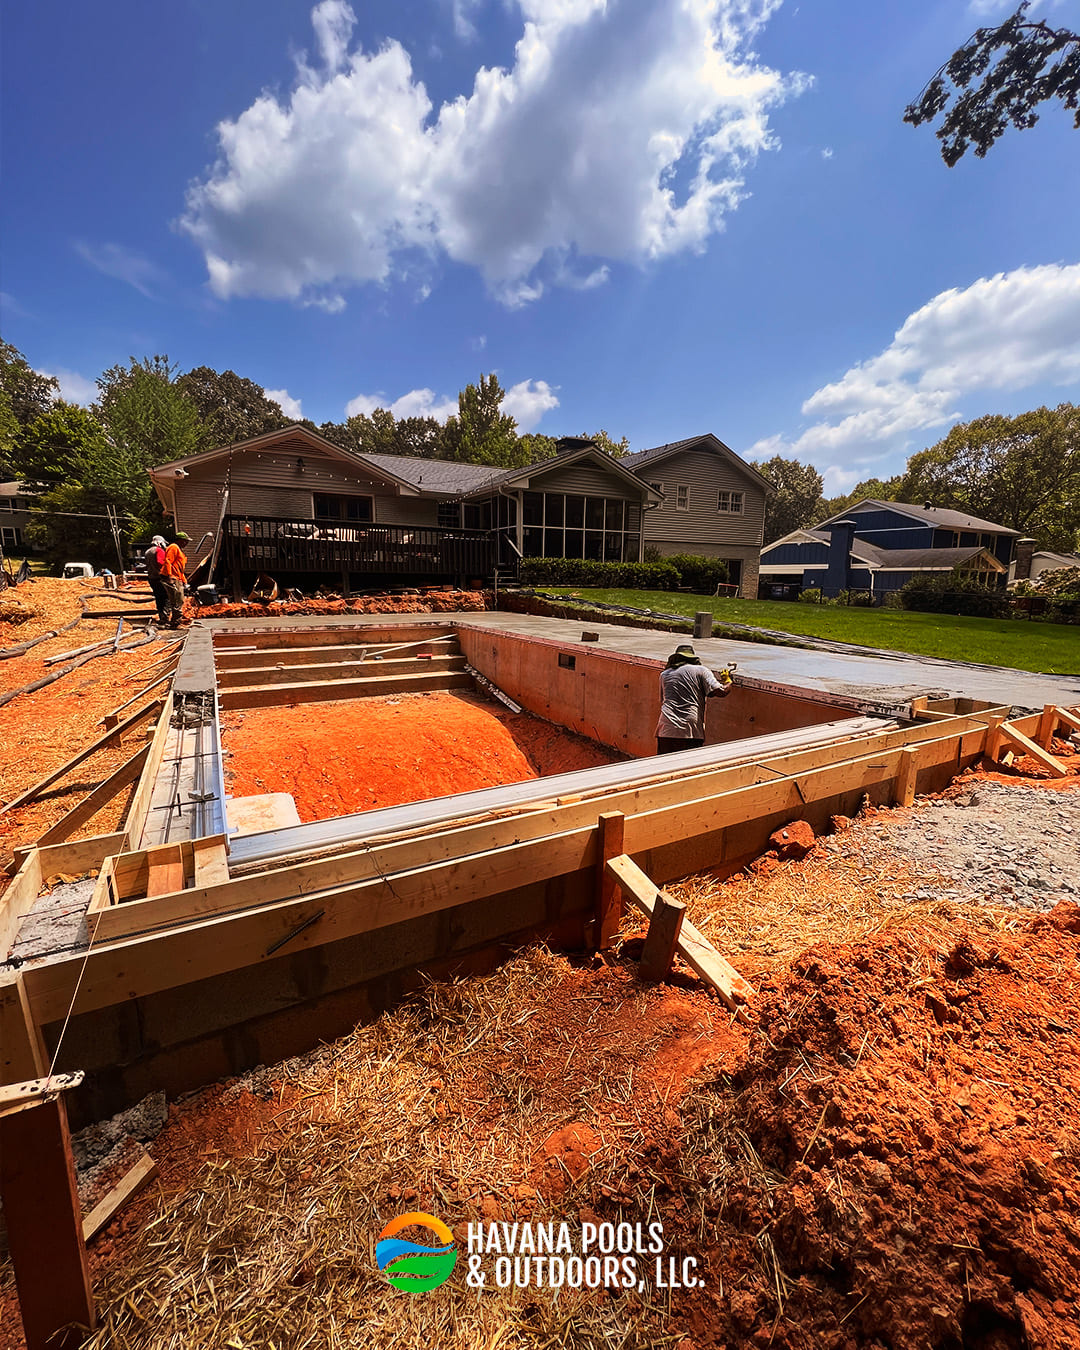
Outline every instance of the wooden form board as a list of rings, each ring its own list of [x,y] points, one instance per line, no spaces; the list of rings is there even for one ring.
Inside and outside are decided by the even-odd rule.
[[[240,648],[233,650],[215,647],[214,654],[215,666],[219,674],[245,668],[263,669],[278,666],[314,665],[320,667],[344,662],[353,663],[372,660],[375,653],[381,653],[380,661],[415,659],[405,657],[404,651],[409,648],[423,649],[429,647],[441,656],[460,655],[460,645],[454,635],[441,635],[437,634],[408,644],[395,644],[391,647],[381,643],[360,642],[342,646],[328,645],[278,648],[268,647],[253,649]]]
[[[39,847],[61,842],[90,819],[126,787],[130,786],[140,775],[150,753],[150,745],[146,744],[38,838],[37,843]]]
[[[399,626],[390,625],[364,624],[362,615],[353,621],[325,627],[281,626],[276,623],[272,626],[246,629],[232,621],[227,632],[216,628],[212,635],[215,650],[226,651],[237,648],[297,648],[326,645],[372,646],[457,636],[445,622],[419,623],[404,623]]]
[[[378,674],[378,663],[372,663],[370,668],[373,673],[366,678],[318,679],[313,681],[259,684],[219,689],[218,706],[225,710],[298,703],[334,701],[368,696],[381,697],[391,693],[406,693],[472,687],[473,678],[462,670],[427,671],[422,668],[428,664],[417,662],[409,672],[393,676]]]
[[[148,852],[128,854],[106,863],[87,916],[95,941],[114,939],[250,906],[287,899],[294,895],[448,860],[577,829],[594,829],[599,812],[617,811],[634,817],[670,806],[680,812],[687,803],[762,783],[766,784],[879,751],[941,739],[941,727],[926,725],[846,743],[836,743],[739,765],[668,778],[584,801],[533,804],[530,809],[498,819],[487,814],[473,822],[453,823],[440,830],[424,829],[373,842],[369,846],[236,878],[229,887],[196,887],[150,901],[132,898],[146,895]],[[985,726],[976,720],[959,718],[954,733],[978,737],[985,734]]]
[[[64,1015],[81,971],[77,1011],[85,1012],[263,962],[283,951],[291,954],[513,889],[524,875],[539,882],[595,867],[598,853],[596,815],[587,826],[416,866],[416,851],[386,849],[325,860],[319,888],[300,894],[294,867],[276,876],[290,891],[285,898],[272,900],[274,873],[245,878],[224,887],[199,888],[152,902],[165,907],[198,896],[211,917],[119,940],[98,939],[89,954],[68,955],[24,973],[32,1015],[43,1025]],[[891,789],[900,765],[900,747],[690,801],[675,802],[626,818],[625,851],[633,856],[676,840],[742,826],[748,820],[785,811],[795,819],[809,803],[847,792],[885,794]],[[976,754],[988,731],[984,724],[920,745],[920,767],[956,763],[961,753]],[[340,882],[342,863],[353,871],[365,862],[369,876]],[[121,911],[151,904],[146,901],[116,908]]]
[[[378,677],[383,679],[418,673],[461,671],[465,669],[465,658],[461,655],[433,654],[428,658],[413,656],[407,659],[366,660],[360,661],[355,659],[325,663],[284,663],[272,666],[246,666],[217,671],[217,685],[220,690],[238,686],[253,686],[284,683],[301,683],[317,679],[336,680]]]
[[[144,1151],[141,1157],[116,1186],[114,1186],[82,1221],[82,1236],[84,1242],[89,1242],[98,1231],[105,1226],[124,1204],[148,1185],[158,1174],[157,1164]]]
[[[132,844],[137,844],[142,834],[153,795],[157,775],[161,765],[171,725],[172,707],[168,702],[163,708],[155,729],[146,763],[143,768],[135,794],[130,805],[125,823],[129,839]]]
[[[752,987],[722,956],[710,942],[684,917],[674,944],[678,952],[697,974],[714,988],[728,1006],[734,1009],[747,1002],[754,992]],[[624,855],[608,860],[607,869],[617,880],[624,892],[645,915],[652,919],[655,913],[657,898],[664,894],[629,857]]]

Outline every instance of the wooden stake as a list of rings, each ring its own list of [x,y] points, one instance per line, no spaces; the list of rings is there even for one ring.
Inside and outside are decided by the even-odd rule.
[[[895,802],[897,806],[910,807],[914,799],[917,770],[917,751],[911,747],[900,750],[899,768],[895,782]]]
[[[655,898],[652,915],[640,962],[640,974],[645,980],[658,981],[666,978],[672,966],[685,916],[685,904],[672,898],[660,889]]]
[[[1002,736],[1034,760],[1048,769],[1055,777],[1069,777],[1069,770],[1054,756],[1009,724],[1005,722],[999,729]]]
[[[158,1173],[157,1165],[144,1151],[141,1157],[122,1179],[82,1221],[82,1234],[84,1242],[89,1242],[96,1233],[107,1224],[123,1205],[146,1186]]]
[[[27,1350],[76,1350],[96,1324],[65,1104],[59,1095],[33,1109],[0,1118],[0,1186]]]
[[[600,814],[598,821],[598,849],[596,882],[597,906],[595,923],[594,944],[598,950],[608,949],[613,943],[622,920],[623,911],[622,896],[617,880],[612,877],[605,866],[609,860],[623,853],[624,842],[625,815],[621,812],[607,812]]]
[[[1058,719],[1056,706],[1052,704],[1046,704],[1043,708],[1034,740],[1043,748],[1049,750],[1057,725]]]

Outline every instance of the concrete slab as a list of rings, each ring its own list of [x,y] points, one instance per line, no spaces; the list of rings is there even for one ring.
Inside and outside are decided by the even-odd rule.
[[[286,793],[268,793],[246,797],[226,799],[227,817],[230,834],[239,836],[299,826],[301,822],[293,795]]]

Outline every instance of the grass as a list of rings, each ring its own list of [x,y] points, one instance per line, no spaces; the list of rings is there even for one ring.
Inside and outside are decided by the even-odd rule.
[[[718,624],[741,624],[774,630],[797,636],[812,636],[901,652],[1053,674],[1080,674],[1080,626],[1036,622],[974,618],[889,609],[812,605],[795,602],[757,601],[669,592],[573,588],[546,588],[549,593],[580,597],[582,604],[592,600],[683,615],[691,619],[697,611],[712,611]]]

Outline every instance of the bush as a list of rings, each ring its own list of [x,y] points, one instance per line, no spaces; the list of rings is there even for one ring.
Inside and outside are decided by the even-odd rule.
[[[718,586],[728,581],[728,571],[725,563],[721,559],[696,555],[670,555],[663,559],[665,563],[675,567],[679,574],[681,585],[703,595],[714,595]]]
[[[900,590],[901,603],[907,610],[993,618],[1008,617],[1010,612],[1010,597],[1004,589],[996,590],[987,587],[973,579],[959,577],[953,573],[929,573],[913,576]]]
[[[822,589],[815,587],[802,590],[798,597],[799,602],[818,604],[822,603]]]
[[[676,591],[680,584],[679,572],[669,563],[607,563],[589,560],[562,558],[524,558],[521,565],[522,582],[529,586],[579,586],[599,588]]]

